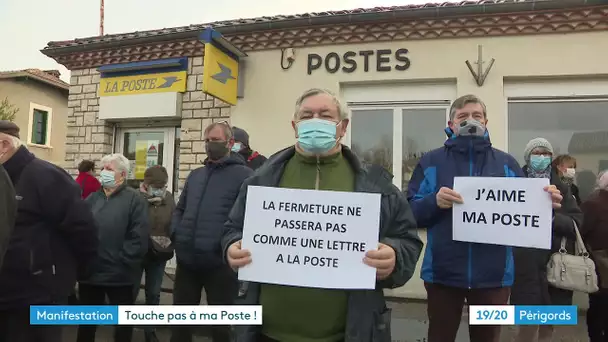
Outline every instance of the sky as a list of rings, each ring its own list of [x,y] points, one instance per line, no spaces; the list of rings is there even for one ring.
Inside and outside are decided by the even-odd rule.
[[[444,1],[405,0],[214,0],[105,0],[105,17],[104,30],[106,34],[112,34],[190,25],[232,19],[334,10],[414,4]],[[64,80],[69,81],[69,71],[38,51],[46,46],[49,41],[60,41],[99,35],[100,0],[0,0],[0,59],[0,71],[17,70],[29,68],[36,68],[45,70],[58,69],[61,73]]]

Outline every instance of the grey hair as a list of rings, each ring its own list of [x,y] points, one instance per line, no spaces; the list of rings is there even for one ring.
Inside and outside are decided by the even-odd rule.
[[[15,149],[17,149],[23,144],[21,140],[13,135],[7,134],[2,133],[2,135],[12,142],[11,143]]]
[[[323,94],[329,95],[333,100],[337,107],[339,114],[340,120],[344,120],[349,118],[348,107],[341,102],[337,95],[330,91],[325,89],[313,88],[306,91],[296,100],[294,116],[294,120],[298,120],[298,115],[301,109],[302,102],[306,99],[313,96]]]
[[[204,137],[206,138],[211,130],[218,126],[222,126],[222,129],[227,141],[229,141],[233,139],[233,132],[231,127],[227,121],[223,121],[219,122],[215,122],[206,127],[204,131]]]
[[[483,112],[484,118],[487,118],[487,111],[485,103],[476,95],[468,94],[470,95],[465,95],[458,98],[453,102],[450,108],[450,120],[451,122],[454,118],[457,110],[464,108],[468,104],[480,104],[482,108]]]
[[[603,170],[605,171],[600,172],[597,178],[596,187],[597,189],[604,190],[608,190],[608,170]]]
[[[128,174],[130,170],[130,163],[128,159],[123,155],[119,153],[113,153],[115,154],[110,154],[105,156],[101,159],[101,163],[102,165],[111,164],[116,168],[116,171],[125,172],[123,173]]]

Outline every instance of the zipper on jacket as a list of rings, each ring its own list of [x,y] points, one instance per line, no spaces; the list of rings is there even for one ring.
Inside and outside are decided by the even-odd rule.
[[[468,266],[467,264],[468,272],[468,289],[472,289],[472,244],[470,241],[468,244]],[[473,142],[472,139],[469,143],[469,174],[470,176],[474,176],[474,163]]]
[[[316,173],[315,186],[315,190],[319,190],[320,184],[320,157],[318,156],[315,158],[317,159],[316,168]]]

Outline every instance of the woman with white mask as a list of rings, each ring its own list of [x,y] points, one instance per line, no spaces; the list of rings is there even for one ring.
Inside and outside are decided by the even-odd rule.
[[[127,186],[125,181],[129,172],[130,165],[128,159],[120,154],[113,154],[102,157],[101,164],[103,168],[100,173],[100,179],[102,190],[91,194],[85,201],[89,204],[98,228],[98,236],[99,244],[97,258],[91,263],[87,277],[79,281],[79,299],[81,305],[102,305],[106,304],[105,298],[108,297],[109,305],[133,305],[135,300],[133,291],[148,244],[148,204],[138,191]],[[78,329],[77,342],[95,342],[96,326],[81,325]],[[116,326],[114,333],[114,342],[130,342],[132,338],[133,326]]]
[[[577,162],[575,158],[567,154],[563,154],[565,155],[560,155],[555,158],[552,163],[553,168],[555,169],[561,180],[565,184],[569,186],[573,196],[575,197],[576,201],[579,206],[581,205],[581,201],[578,187],[574,183],[576,172]]]

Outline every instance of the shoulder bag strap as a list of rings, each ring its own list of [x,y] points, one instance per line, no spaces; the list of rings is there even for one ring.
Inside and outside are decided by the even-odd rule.
[[[574,227],[576,236],[576,242],[575,249],[576,255],[581,255],[587,257],[589,256],[588,252],[584,244],[584,242],[581,235],[580,234],[576,221],[573,220]]]

